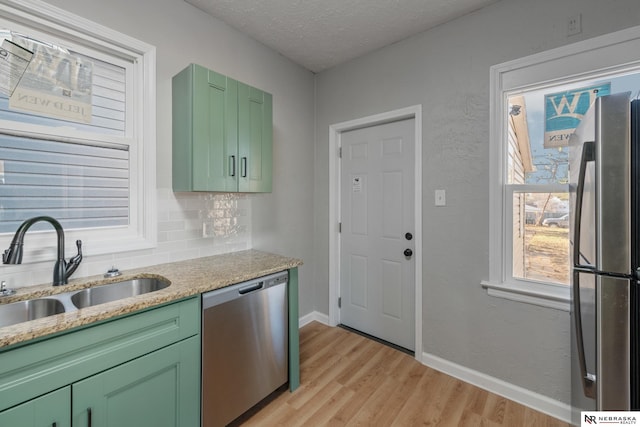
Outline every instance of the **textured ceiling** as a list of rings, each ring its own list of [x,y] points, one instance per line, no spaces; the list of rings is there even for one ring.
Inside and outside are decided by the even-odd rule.
[[[318,72],[408,37],[486,6],[497,0],[185,0],[185,1],[245,33],[313,72]]]

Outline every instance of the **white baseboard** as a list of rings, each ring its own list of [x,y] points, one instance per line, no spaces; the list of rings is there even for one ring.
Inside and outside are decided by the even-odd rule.
[[[308,314],[300,318],[299,319],[299,327],[302,327],[309,323],[313,321],[317,321],[323,324],[328,325],[329,325],[329,320],[328,316],[322,313],[315,311],[313,312]]]
[[[571,409],[570,405],[564,403],[532,391],[460,365],[454,363],[434,355],[427,353],[422,353],[422,363],[427,366],[491,392],[509,399],[556,418],[571,424]]]

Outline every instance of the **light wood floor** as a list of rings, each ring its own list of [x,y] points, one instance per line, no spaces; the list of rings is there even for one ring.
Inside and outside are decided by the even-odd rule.
[[[313,321],[300,330],[301,358],[301,387],[292,393],[285,389],[277,391],[258,407],[246,414],[233,424],[240,426],[472,426],[494,427],[503,426],[557,427],[569,425],[556,419],[422,365],[409,355],[341,328],[332,328]]]

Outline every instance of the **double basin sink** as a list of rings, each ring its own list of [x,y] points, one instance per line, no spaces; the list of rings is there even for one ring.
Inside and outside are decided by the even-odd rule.
[[[169,286],[170,282],[156,278],[137,278],[60,294],[12,303],[0,305],[0,327],[8,326],[53,315],[59,314],[118,300],[161,290]]]

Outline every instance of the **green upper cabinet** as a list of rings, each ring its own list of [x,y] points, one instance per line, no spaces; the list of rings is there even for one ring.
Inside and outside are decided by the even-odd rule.
[[[238,150],[240,163],[238,189],[242,192],[271,192],[272,149],[272,98],[270,94],[242,83],[238,83]]]
[[[173,191],[250,192],[271,192],[272,146],[272,96],[267,93],[195,64],[191,64],[172,79],[173,111]]]

